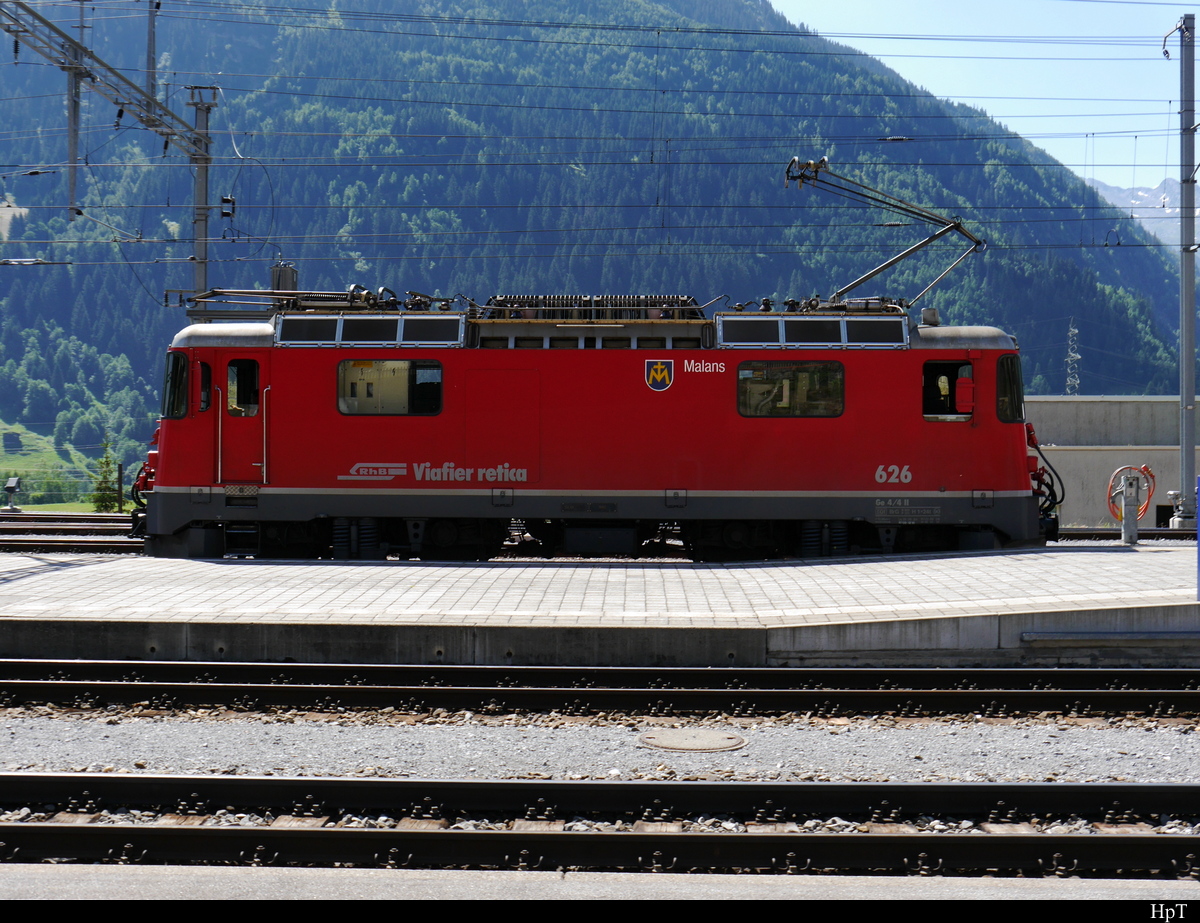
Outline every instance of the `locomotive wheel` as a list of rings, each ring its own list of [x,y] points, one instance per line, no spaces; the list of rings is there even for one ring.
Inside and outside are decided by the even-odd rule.
[[[732,549],[747,549],[752,542],[753,532],[746,522],[734,521],[726,524],[722,531],[722,537],[725,547]]]
[[[439,550],[449,549],[457,544],[459,540],[459,529],[453,520],[437,520],[427,527],[425,540]]]

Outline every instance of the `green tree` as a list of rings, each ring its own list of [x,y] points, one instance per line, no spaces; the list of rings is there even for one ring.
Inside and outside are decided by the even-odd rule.
[[[97,473],[94,483],[94,490],[89,499],[96,512],[107,513],[116,512],[121,490],[121,485],[117,483],[116,470],[116,462],[110,450],[109,440],[106,433],[103,443],[103,453],[98,463]]]

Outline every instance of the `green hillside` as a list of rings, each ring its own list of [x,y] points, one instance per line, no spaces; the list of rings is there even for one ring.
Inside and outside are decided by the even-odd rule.
[[[211,222],[212,286],[264,287],[274,260],[295,261],[303,288],[344,290],[349,282],[436,294],[676,292],[737,301],[825,295],[926,234],[924,228],[881,226],[889,217],[820,193],[782,188],[788,159],[828,156],[838,171],[935,210],[961,216],[988,243],[926,300],[953,322],[997,323],[1020,338],[1031,391],[1062,391],[1068,318],[1077,318],[1083,391],[1098,393],[1166,393],[1176,386],[1171,334],[1179,281],[1171,258],[1157,242],[1048,156],[971,108],[937,100],[872,59],[796,29],[759,0],[599,0],[388,3],[370,0],[288,9],[230,0],[165,4],[157,20],[163,97],[189,119],[187,84],[222,86],[214,114],[212,195],[236,198],[235,215]],[[6,177],[3,193],[16,208],[0,256],[65,261],[71,265],[6,268],[0,276],[0,414],[67,444],[97,446],[105,429],[128,460],[149,431],[161,352],[185,318],[160,304],[162,290],[191,288],[189,167],[157,139],[91,96],[86,105],[81,197],[87,218],[65,220],[65,174]],[[62,73],[23,52],[17,64],[0,64],[9,98],[0,103],[6,125],[7,174],[63,160]],[[144,51],[144,4],[120,1],[89,12],[89,41],[101,56],[139,80]],[[898,267],[860,293],[912,297],[962,249],[947,242]],[[1109,228],[1119,228],[1122,247],[1103,246]]]
[[[0,472],[5,480],[14,476],[21,476],[21,490],[15,497],[16,504],[23,508],[41,508],[51,505],[83,503],[94,490],[95,476],[95,463],[82,453],[68,446],[56,447],[52,438],[35,433],[22,426],[0,422]],[[0,493],[0,500],[7,504],[7,495]],[[91,509],[89,503],[79,509]]]

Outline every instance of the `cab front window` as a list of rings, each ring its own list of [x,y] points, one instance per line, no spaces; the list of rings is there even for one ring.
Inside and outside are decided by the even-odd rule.
[[[188,359],[184,353],[170,352],[167,356],[162,397],[161,416],[168,419],[178,419],[186,416],[188,409]]]

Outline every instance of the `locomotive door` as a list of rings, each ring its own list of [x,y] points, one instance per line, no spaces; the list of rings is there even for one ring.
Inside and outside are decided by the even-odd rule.
[[[268,484],[266,441],[269,386],[265,386],[269,370],[268,354],[262,353],[252,358],[234,351],[219,353],[213,381],[218,413],[217,483]]]

